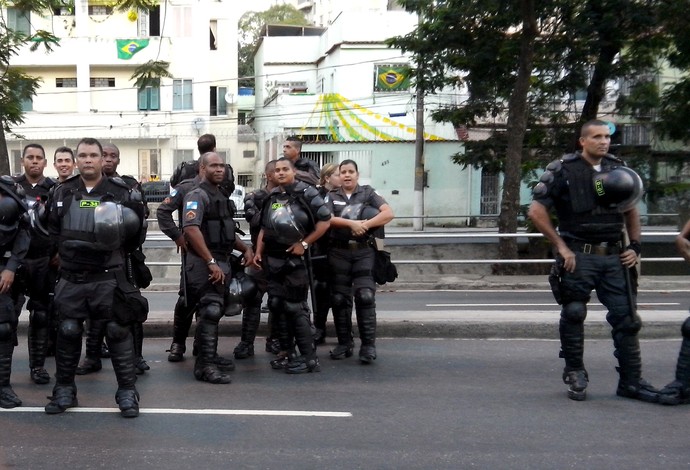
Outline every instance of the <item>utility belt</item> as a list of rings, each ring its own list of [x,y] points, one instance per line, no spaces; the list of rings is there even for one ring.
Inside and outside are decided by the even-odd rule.
[[[591,254],[603,256],[618,254],[622,253],[622,245],[620,241],[610,242],[601,242],[593,243],[577,240],[565,240],[568,248],[575,252],[579,252],[587,254]]]
[[[329,247],[331,248],[351,250],[358,250],[367,248],[371,248],[370,243],[366,241],[346,240],[331,239],[329,242]]]
[[[60,270],[60,278],[64,279],[70,282],[78,284],[83,284],[93,282],[99,282],[117,278],[116,277],[117,273],[121,269],[112,269],[100,271],[74,271]]]

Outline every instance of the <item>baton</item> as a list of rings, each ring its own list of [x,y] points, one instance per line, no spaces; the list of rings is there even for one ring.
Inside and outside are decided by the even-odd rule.
[[[313,275],[311,254],[308,248],[304,253],[302,258],[305,264],[307,271],[309,283],[310,291],[310,297],[313,314],[316,315],[316,309],[315,288]]]
[[[182,287],[183,303],[184,307],[188,307],[187,285],[186,266],[186,256],[184,250],[181,253],[181,268],[182,272],[181,273]]]
[[[630,307],[630,319],[637,322],[636,305],[634,302],[633,290],[632,281],[630,273],[630,268],[624,265],[623,264],[624,278],[626,286],[626,292],[628,300]],[[621,238],[621,250],[626,245],[625,240],[625,234],[623,231]]]

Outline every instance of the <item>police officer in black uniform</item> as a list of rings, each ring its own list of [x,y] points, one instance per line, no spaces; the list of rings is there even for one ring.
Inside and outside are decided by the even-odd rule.
[[[329,193],[327,198],[334,215],[329,243],[329,262],[332,272],[331,301],[338,344],[330,353],[331,358],[337,360],[349,357],[353,354],[352,320],[353,296],[361,345],[359,352],[359,359],[362,364],[371,364],[377,358],[375,345],[376,331],[375,292],[376,286],[371,273],[374,264],[375,248],[372,237],[394,218],[393,211],[383,198],[370,186],[358,184],[359,174],[357,164],[352,160],[344,160],[339,167],[341,187]]]
[[[310,246],[328,230],[332,213],[316,188],[301,181],[295,181],[296,172],[293,162],[284,156],[276,162],[275,171],[276,181],[280,186],[272,191],[264,204],[261,219],[261,230],[258,237],[254,265],[265,270],[268,278],[268,306],[270,311],[278,320],[281,349],[289,353],[286,361],[282,364],[271,364],[276,368],[282,365],[287,373],[295,374],[318,371],[320,367],[315,347],[307,300],[310,283],[305,260]],[[295,342],[300,353],[298,357],[294,351]]]
[[[91,319],[87,331],[85,356],[76,371],[77,375],[84,375],[98,371],[102,368],[101,357],[109,357],[108,347],[103,343],[105,336],[105,327],[106,321]],[[145,217],[148,218],[149,214],[148,206],[140,184],[136,178],[128,175],[120,175],[117,171],[120,161],[120,150],[114,143],[104,143],[103,148],[103,174],[107,177],[119,177],[126,183],[129,188],[141,194],[145,210]],[[136,360],[135,364],[137,374],[142,374],[151,368],[142,356],[143,343],[143,324],[147,318],[148,310],[131,324]],[[129,255],[125,263],[127,274],[133,284],[137,287],[148,287],[148,283],[142,284],[151,280],[144,280],[136,274],[144,270],[150,274],[144,263],[145,258],[141,246]]]
[[[256,288],[254,295],[246,299],[242,315],[241,339],[233,352],[235,359],[244,359],[254,355],[254,343],[260,322],[262,298],[267,291],[267,280],[265,272],[253,266],[248,266],[245,270],[246,274],[254,281]],[[276,160],[271,160],[265,165],[266,187],[246,194],[244,202],[244,214],[249,226],[252,246],[256,247],[258,238],[261,228],[261,212],[270,192],[279,185],[275,182],[275,166]],[[269,324],[271,326],[271,332],[266,342],[266,352],[278,353],[272,349],[272,337],[275,333],[274,316],[270,315]]]
[[[228,384],[232,379],[217,366],[218,324],[223,315],[228,299],[228,285],[231,278],[230,257],[234,248],[244,253],[244,264],[252,263],[253,251],[236,236],[232,201],[220,188],[226,169],[223,159],[216,152],[209,152],[202,155],[199,160],[199,171],[201,180],[198,187],[185,196],[184,203],[183,229],[189,248],[185,266],[188,285],[190,289],[199,300],[196,306],[198,313],[197,336],[199,350],[194,369],[194,375],[197,380],[218,384]]]
[[[47,384],[50,380],[50,376],[44,367],[52,318],[51,298],[54,286],[51,282],[55,276],[51,275],[50,258],[53,252],[52,241],[46,232],[33,224],[31,232],[31,245],[19,272],[19,282],[29,299],[26,308],[30,311],[28,341],[30,376],[32,381],[37,384]],[[46,178],[43,173],[47,163],[44,149],[40,144],[32,143],[24,146],[22,158],[24,173],[14,179],[24,191],[28,207],[33,211],[42,212],[49,193],[56,182],[50,178]],[[17,307],[20,312],[24,299],[20,296]]]
[[[659,399],[660,403],[667,405],[690,404],[690,316],[684,322],[681,327],[682,341],[676,367],[675,380],[671,382],[661,389]],[[690,220],[688,220],[675,240],[677,250],[686,261],[690,263]]]
[[[297,181],[301,181],[313,186],[319,185],[320,170],[316,162],[306,158],[301,157],[302,142],[297,136],[289,136],[283,144],[283,156],[291,161],[295,168],[296,173],[295,178]]]
[[[630,199],[641,194],[641,181],[635,173],[627,169],[621,160],[607,153],[610,145],[610,129],[606,122],[595,120],[586,122],[582,127],[579,141],[583,151],[569,155],[551,163],[534,190],[534,198],[529,211],[529,217],[556,249],[557,255],[554,284],[557,301],[562,305],[560,324],[561,356],[566,361],[562,379],[569,385],[568,395],[572,400],[585,400],[588,375],[583,362],[584,344],[584,323],[592,289],[596,289],[598,298],[608,309],[607,320],[611,326],[620,377],[616,393],[620,396],[652,402],[658,401],[658,391],[641,377],[641,361],[638,337],[641,321],[635,310],[634,287],[627,272],[635,266],[641,250],[640,239],[641,232],[639,214]],[[552,224],[549,211],[555,209],[558,220],[558,233]],[[615,183],[617,177],[626,184],[606,188],[607,180]],[[623,243],[622,231],[626,232],[629,242]]]
[[[11,370],[13,351],[17,341],[17,333],[18,315],[15,308],[15,304],[17,300],[17,291],[13,287],[16,271],[29,249],[30,241],[25,216],[27,209],[23,199],[23,192],[10,176],[1,176],[0,181],[0,408],[13,408],[23,404],[10,385]]]
[[[135,387],[136,379],[133,342],[129,327],[148,306],[144,297],[136,295],[138,291],[127,279],[124,269],[127,254],[139,247],[145,238],[145,209],[141,195],[132,189],[119,177],[107,177],[102,173],[103,149],[99,141],[92,138],[83,138],[75,149],[79,174],[59,185],[49,201],[48,227],[51,235],[57,239],[60,258],[60,278],[55,290],[54,302],[60,319],[56,357],[57,374],[53,395],[45,408],[47,414],[56,414],[78,405],[77,390],[74,380],[82,345],[83,323],[86,319],[106,320],[106,337],[118,385],[116,399],[123,417],[136,417],[139,413],[139,395]]]

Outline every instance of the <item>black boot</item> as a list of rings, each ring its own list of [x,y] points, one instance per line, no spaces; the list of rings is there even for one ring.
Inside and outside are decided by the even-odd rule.
[[[587,371],[583,369],[573,370],[569,370],[566,368],[563,373],[563,379],[564,383],[569,385],[568,398],[577,401],[584,401],[586,398],[586,390],[588,383],[588,375]]]
[[[56,384],[53,389],[53,395],[49,397],[50,401],[45,407],[46,414],[56,414],[64,412],[66,409],[78,406],[77,395],[77,389],[74,381],[75,373],[81,353],[82,341],[82,325],[80,321],[71,319],[63,321],[59,328],[56,347]]]
[[[676,368],[676,379],[672,382],[664,387],[660,392],[659,398],[659,402],[666,405],[690,404],[690,338],[684,338],[682,342]]]
[[[131,327],[131,331],[133,339],[136,373],[139,375],[143,374],[150,369],[150,367],[142,356],[144,334],[143,329],[143,323],[139,322],[134,322]]]
[[[236,347],[233,352],[235,359],[244,359],[254,355],[254,342],[260,323],[261,307],[259,305],[245,308],[243,312],[241,334],[241,341]]]
[[[49,333],[49,315],[47,311],[34,311],[30,313],[30,322],[28,336],[29,359],[30,375],[32,381],[37,384],[46,384],[50,382],[50,376],[44,367]]]
[[[184,300],[181,296],[177,302],[174,309],[173,328],[173,338],[172,342],[180,345],[184,348],[186,344],[186,340],[188,336],[194,316],[194,306],[184,306]],[[178,361],[170,361],[174,363]]]
[[[356,310],[357,322],[361,344],[359,352],[359,359],[362,364],[371,364],[376,358],[376,349],[375,345],[376,331],[376,316],[375,305],[369,305],[367,306],[356,306]]]
[[[197,329],[196,336],[199,347],[199,353],[196,359],[194,370],[194,375],[197,380],[204,381],[215,384],[227,384],[231,382],[231,378],[226,374],[221,372],[216,364],[218,323],[204,318],[200,318],[197,324]]]
[[[128,330],[126,334],[109,337],[107,339],[114,371],[117,379],[118,387],[116,394],[116,401],[123,417],[135,417],[139,415],[139,396],[135,387],[136,378],[135,355],[135,351],[131,334]],[[126,331],[126,327],[122,326],[116,328],[121,328]],[[114,328],[110,324],[108,328]]]
[[[316,372],[320,372],[320,364],[315,352],[307,356],[291,354],[288,358],[288,362],[285,366],[285,372],[289,374],[298,374]]]
[[[13,390],[10,384],[11,368],[14,345],[11,339],[10,341],[4,341],[0,343],[0,408],[14,408],[22,405],[22,403]]]
[[[78,366],[76,370],[76,375],[84,375],[100,371],[102,368],[101,357],[105,357],[102,352],[105,334],[105,326],[106,322],[102,320],[96,320],[90,319],[89,321],[85,344],[86,344],[84,358]]]
[[[561,318],[559,324],[559,329],[561,345],[560,357],[565,360],[565,366],[563,374],[563,380],[565,384],[569,385],[568,394],[568,398],[577,401],[582,401],[586,399],[586,388],[588,384],[588,375],[583,363],[584,347],[584,320],[581,322],[572,322]]]
[[[70,408],[78,406],[77,393],[76,385],[74,383],[66,385],[56,384],[53,389],[53,393],[51,397],[49,397],[50,401],[45,407],[45,412],[48,414],[58,414],[63,412]]]
[[[617,358],[619,362],[619,367],[617,367],[620,377],[616,393],[619,396],[630,398],[652,403],[659,402],[659,391],[648,382],[641,377],[641,359],[639,343],[637,336],[624,336],[619,334],[614,336],[614,341],[616,348],[614,354]]]
[[[353,356],[354,344],[352,330],[352,311],[351,306],[344,306],[346,307],[333,308],[334,324],[338,341],[338,345],[334,349],[330,351],[330,355],[331,359],[338,360]]]

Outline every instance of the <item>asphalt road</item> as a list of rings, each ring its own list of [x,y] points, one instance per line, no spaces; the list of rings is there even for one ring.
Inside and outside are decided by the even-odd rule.
[[[121,419],[114,403],[115,380],[108,360],[100,373],[78,378],[80,409],[51,417],[42,412],[51,387],[29,384],[25,336],[15,356],[13,384],[26,406],[12,410],[0,410],[0,468],[158,468],[365,469],[431,469],[486,468],[497,469],[610,468],[687,468],[690,464],[688,407],[663,407],[615,397],[616,376],[611,340],[587,341],[585,358],[591,381],[587,402],[569,401],[561,380],[562,360],[558,359],[558,342],[538,340],[381,339],[378,343],[379,358],[373,366],[362,366],[353,358],[336,362],[326,357],[332,342],[322,349],[322,372],[292,377],[268,368],[269,355],[263,352],[238,363],[231,385],[210,385],[193,380],[191,360],[171,364],[165,360],[167,339],[147,339],[144,352],[153,369],[138,380],[142,410],[139,419]],[[679,341],[652,340],[642,342],[645,377],[659,386],[672,379]],[[219,352],[229,354],[235,343],[223,337]]]

